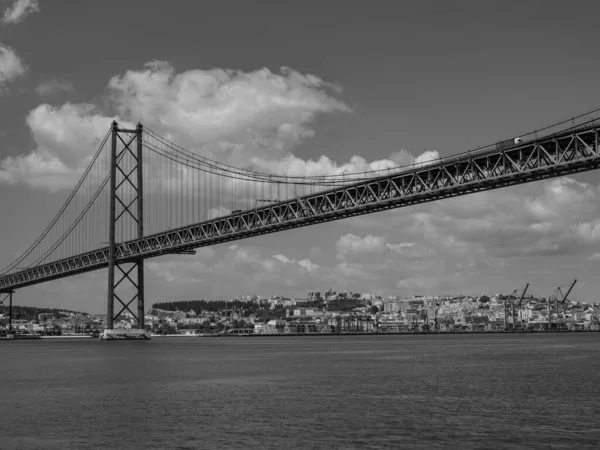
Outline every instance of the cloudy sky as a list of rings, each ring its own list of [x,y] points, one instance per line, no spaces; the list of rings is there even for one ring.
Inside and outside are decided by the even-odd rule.
[[[37,237],[58,209],[112,119],[143,123],[189,148],[200,148],[212,157],[241,167],[249,164],[278,173],[310,174],[359,169],[435,155],[445,156],[524,133],[599,106],[597,82],[600,70],[597,54],[599,5],[595,2],[501,1],[364,1],[182,1],[166,3],[156,0],[49,2],[0,0],[0,266],[6,266]],[[308,291],[333,289],[391,295],[511,292],[529,282],[533,293],[544,296],[575,278],[580,280],[573,295],[578,300],[598,300],[600,260],[600,187],[596,172],[468,196],[204,248],[196,256],[162,257],[147,262],[147,301],[222,298],[246,294],[305,296]],[[15,300],[18,304],[54,306],[98,312],[105,311],[106,270],[18,290]]]

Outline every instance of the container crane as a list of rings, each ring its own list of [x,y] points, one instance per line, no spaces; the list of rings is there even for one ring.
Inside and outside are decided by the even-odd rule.
[[[548,331],[550,331],[552,327],[552,320],[551,311],[552,301],[554,301],[554,306],[557,316],[557,320],[556,329],[559,330],[561,323],[560,324],[559,309],[561,305],[563,309],[563,314],[565,311],[565,303],[567,298],[575,284],[577,280],[575,279],[569,288],[566,294],[563,295],[561,287],[558,287],[554,292],[547,300],[548,326]],[[559,297],[561,297],[560,304],[559,303]]]
[[[562,293],[560,286],[557,291],[562,297],[560,304],[561,309],[562,307],[563,322],[561,322],[559,313],[558,294],[556,299],[556,304],[557,318],[560,321],[557,325],[558,329],[560,329],[564,322],[564,326],[566,326],[566,301],[573,288],[577,281],[575,278],[564,297]]]
[[[505,330],[512,329],[514,332],[516,322],[515,315],[515,303],[517,300],[518,291],[519,290],[515,289],[512,294],[505,299]],[[522,294],[519,299],[518,305],[519,309],[524,296],[528,288],[529,284],[528,282]],[[509,315],[512,319],[512,323],[509,327],[508,320]]]
[[[504,317],[505,331],[508,331],[510,327],[509,326],[508,318],[511,313],[511,306],[516,298],[517,292],[516,288],[512,293],[512,294],[506,297],[504,301],[504,310],[505,312]]]
[[[515,331],[516,325],[516,321],[517,309],[520,310],[522,302],[523,299],[526,293],[529,286],[529,283],[527,283],[525,288],[522,293],[519,299],[518,303],[515,309],[515,304],[513,301],[512,306],[513,327],[513,332]]]

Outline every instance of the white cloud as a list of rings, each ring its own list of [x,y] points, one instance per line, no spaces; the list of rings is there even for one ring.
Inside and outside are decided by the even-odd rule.
[[[326,92],[332,86],[315,76],[301,74],[284,66],[278,74],[265,68],[252,72],[225,69],[193,70],[177,73],[171,65],[163,61],[153,61],[140,71],[131,70],[110,80],[109,87],[114,104],[122,117],[140,121],[161,134],[172,137],[181,145],[191,147],[204,154],[220,161],[235,162],[237,166],[246,166],[255,156],[262,160],[273,160],[284,156],[296,145],[314,134],[309,124],[321,113],[349,112],[349,107]]]
[[[93,142],[103,135],[114,117],[122,123],[141,121],[148,128],[199,154],[219,161],[284,175],[302,176],[359,172],[403,166],[435,157],[438,153],[428,152],[416,157],[404,150],[393,154],[389,158],[370,162],[356,155],[346,163],[339,164],[324,155],[315,161],[300,159],[292,153],[295,146],[313,135],[314,122],[319,114],[350,113],[350,108],[333,96],[341,90],[311,74],[304,75],[288,68],[282,68],[279,74],[265,69],[249,72],[219,69],[176,72],[169,63],[156,61],[148,64],[141,70],[130,70],[109,80],[110,104],[119,117],[104,116],[93,104],[66,104],[56,108],[41,104],[30,113],[27,122],[38,148],[31,153],[0,162],[0,181],[28,183],[32,186],[58,189],[72,186],[83,169],[82,165],[96,149],[88,137],[78,141],[76,152],[72,145],[61,148],[60,144],[69,137],[93,136]],[[239,204],[210,205],[210,218],[228,214],[231,210],[248,207],[253,200],[253,188],[246,188],[244,181],[226,179],[219,184],[224,193],[235,191]],[[71,89],[67,84],[55,82],[37,87],[40,93],[47,94],[58,89]],[[169,174],[174,185],[180,186],[178,177],[189,183],[192,177],[187,169]],[[274,191],[278,185],[261,186],[268,198],[280,198],[284,193]],[[303,189],[285,190],[285,195],[302,195]],[[248,193],[252,198],[239,198],[239,192]],[[94,122],[94,131],[90,134],[89,124]]]
[[[593,261],[595,261],[600,260],[600,253],[595,253],[589,257],[588,256],[588,260]]]
[[[424,153],[420,155],[416,158],[414,163],[420,165],[424,165],[430,162],[434,162],[436,160],[440,159],[440,154],[436,151],[425,151]]]
[[[392,280],[399,294],[417,293],[422,290],[431,293],[447,289],[462,292],[465,287],[483,286],[482,277],[516,276],[523,274],[531,267],[538,267],[540,275],[550,261],[546,256],[569,258],[585,253],[585,259],[591,253],[589,249],[600,245],[600,186],[565,177],[546,181],[486,192],[376,214],[344,221],[344,225],[369,230],[367,234],[346,233],[336,243],[337,259],[342,261],[337,268],[338,274],[350,283],[353,275],[367,282],[371,276],[380,275],[389,292],[393,293]],[[378,267],[385,260],[388,267]],[[590,260],[600,259],[597,253]]]
[[[282,174],[290,176],[308,176],[339,175],[372,171],[380,171],[388,169],[403,168],[417,164],[424,161],[428,161],[432,158],[436,159],[440,156],[435,152],[426,152],[415,157],[405,150],[393,154],[388,158],[369,162],[361,156],[352,156],[350,160],[346,163],[339,164],[332,160],[326,156],[321,156],[317,161],[309,160],[306,161],[291,154],[289,154],[277,160],[266,160],[255,157],[251,159],[252,166],[261,171],[278,174]]]
[[[9,47],[0,43],[0,95],[5,88],[6,83],[24,74],[25,72],[25,68],[16,52]]]
[[[40,83],[36,88],[37,93],[41,96],[51,96],[59,94],[62,92],[70,93],[74,91],[74,86],[70,81],[62,79],[52,79]]]
[[[337,276],[337,281],[348,280],[352,280],[373,281],[382,279],[382,274],[375,272],[363,270],[363,264],[344,262],[340,262],[335,268],[335,272]],[[342,280],[338,279],[342,276]]]
[[[320,267],[320,265],[313,262],[307,259],[303,259],[303,260],[298,261],[298,265],[305,269],[309,272],[316,272]]]
[[[385,241],[383,237],[379,236],[368,235],[361,238],[361,237],[360,237],[350,233],[340,237],[336,245],[337,250],[339,255],[345,255],[353,253],[376,252],[376,253],[384,251],[385,246]]]
[[[402,249],[407,248],[414,247],[416,243],[412,242],[402,242],[400,243],[393,244],[391,243],[387,243],[385,244],[387,248],[398,253],[402,253]]]
[[[51,189],[72,188],[75,184],[108,130],[110,119],[100,114],[94,105],[67,103],[60,107],[53,107],[47,104],[41,105],[30,112],[26,119],[27,123],[33,134],[37,149],[29,154],[6,158],[0,162],[0,180],[11,184],[26,183],[32,186]]]
[[[402,237],[418,244],[426,242],[430,249],[429,255],[420,251],[421,257],[440,259],[463,270],[479,271],[489,267],[500,267],[511,265],[514,258],[554,255],[569,255],[581,252],[590,246],[600,244],[600,187],[577,181],[568,176],[551,180],[466,196],[418,206],[408,213],[404,209],[389,213],[385,222],[365,218],[354,222],[362,227],[366,226],[381,233],[389,233],[393,230],[402,230]],[[386,243],[388,248],[404,255],[423,247],[402,247],[397,250]]]
[[[202,155],[239,166],[247,165],[254,157],[271,161],[287,156],[296,145],[314,134],[311,126],[318,114],[351,111],[346,105],[325,91],[340,92],[337,88],[312,75],[304,75],[284,67],[279,74],[263,69],[248,73],[231,70],[194,70],[178,73],[166,62],[152,62],[139,71],[128,71],[123,75],[114,77],[109,81],[110,107],[119,113],[121,123],[131,119],[143,122],[145,126]],[[17,161],[3,160],[1,179],[13,182],[17,180],[39,187],[48,182],[51,189],[65,187],[65,183],[57,183],[54,178],[33,176],[46,169],[56,173],[68,168],[77,174],[81,160],[80,156],[90,156],[96,149],[85,140],[80,142],[77,152],[72,158],[64,159],[64,151],[41,143],[39,137],[52,129],[54,137],[79,136],[90,131],[87,126],[91,118],[96,122],[102,123],[102,133],[107,129],[113,117],[100,114],[94,105],[65,103],[62,107],[52,108],[48,105],[41,105],[31,112],[27,122],[38,148],[30,155],[22,155]],[[52,90],[70,88],[64,82],[38,86],[39,93],[49,94]],[[223,189],[234,189],[234,182],[226,181]],[[181,171],[181,176],[186,176],[186,171]]]
[[[299,261],[297,261],[286,256],[281,254],[277,254],[272,257],[285,265],[296,265],[303,269],[309,273],[313,273],[317,271],[321,266],[315,263],[314,263],[308,259],[304,259]]]
[[[285,263],[294,263],[297,261],[293,260],[292,260],[285,256],[285,255],[278,254],[273,256],[273,258]]]
[[[38,0],[16,0],[12,6],[7,8],[4,12],[2,22],[5,24],[15,24],[20,22],[26,18],[30,14],[39,11],[39,7]]]

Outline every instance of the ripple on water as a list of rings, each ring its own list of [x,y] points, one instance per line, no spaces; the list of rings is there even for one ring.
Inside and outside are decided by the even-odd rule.
[[[0,344],[2,358],[0,392],[0,449],[78,449],[117,448],[121,449],[220,448],[369,449],[390,448],[438,449],[597,448],[600,431],[597,402],[600,392],[597,376],[600,366],[598,334],[580,334],[521,336],[380,336],[257,339],[215,339],[184,341],[155,340],[143,343],[86,341],[18,342]]]

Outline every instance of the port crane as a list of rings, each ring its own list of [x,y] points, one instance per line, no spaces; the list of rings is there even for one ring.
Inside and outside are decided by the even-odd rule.
[[[514,333],[516,327],[516,323],[517,309],[520,310],[522,302],[523,299],[526,293],[529,286],[529,283],[527,283],[525,288],[522,293],[519,299],[518,303],[515,309],[515,305],[514,301],[512,304],[513,330]]]
[[[557,316],[557,323],[556,327],[558,331],[561,327],[566,326],[566,301],[573,288],[577,281],[575,278],[565,294],[563,294],[561,286],[559,286],[551,297],[554,301],[555,305],[555,309]],[[551,303],[549,297],[548,302],[548,310],[549,322],[548,327],[551,328],[551,313],[550,309]],[[562,308],[562,322],[560,312]]]
[[[0,299],[0,306],[5,307],[6,307],[5,302],[8,298],[9,302],[9,306],[8,304],[9,311],[8,316],[9,314],[8,321],[8,327],[7,331],[8,333],[12,332],[12,316],[13,318],[12,309],[12,292],[10,292],[5,294],[3,298]]]
[[[516,313],[515,304],[517,301],[518,290],[516,288],[512,294],[505,299],[505,328],[506,330],[510,329],[515,330],[516,320]],[[529,286],[529,282],[527,284],[520,297],[519,296],[518,304],[517,308],[520,308],[522,301]],[[512,319],[512,324],[509,326],[508,320],[509,314]]]

